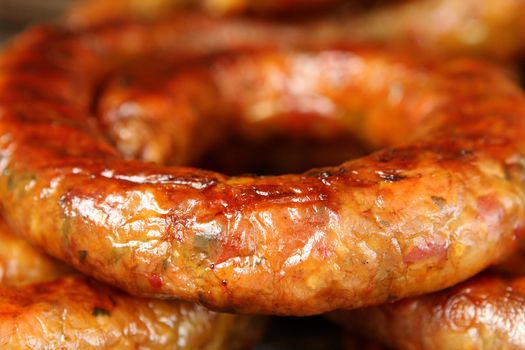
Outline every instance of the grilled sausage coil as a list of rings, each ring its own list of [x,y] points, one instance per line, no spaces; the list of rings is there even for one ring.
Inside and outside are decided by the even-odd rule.
[[[238,312],[306,315],[342,308],[353,308],[437,290],[464,280],[513,251],[524,219],[523,169],[525,101],[519,88],[492,66],[469,60],[432,62],[381,49],[351,48],[328,51],[268,51],[217,58],[211,66],[197,66],[181,73],[180,82],[192,77],[194,84],[177,86],[182,118],[195,118],[197,126],[226,117],[198,101],[225,107],[238,122],[260,117],[288,121],[306,114],[328,115],[347,129],[363,135],[365,143],[384,149],[337,167],[309,171],[303,174],[268,177],[231,177],[192,168],[168,167],[123,159],[106,140],[90,112],[94,89],[106,73],[171,49],[161,40],[155,41],[155,28],[133,27],[132,33],[111,27],[82,32],[58,28],[33,29],[12,45],[3,58],[0,79],[0,139],[1,163],[0,196],[7,219],[31,242],[88,274],[138,295],[181,299]],[[277,123],[285,132],[290,123]],[[304,88],[293,89],[299,80]]]
[[[519,58],[524,54],[525,32],[522,25],[522,19],[525,14],[525,4],[520,0],[483,1],[475,0],[423,0],[419,1],[390,0],[386,1],[363,1],[345,2],[345,8],[337,9],[318,18],[315,17],[300,21],[303,26],[310,26],[312,30],[304,35],[309,37],[316,32],[337,40],[369,43],[378,42],[388,46],[394,46],[410,44],[434,53],[461,54],[469,53],[503,61]],[[83,28],[97,26],[110,22],[117,22],[131,18],[148,19],[162,17],[191,5],[206,9],[213,13],[233,13],[237,12],[279,10],[294,14],[298,10],[326,6],[331,7],[336,3],[344,3],[338,0],[280,1],[211,0],[205,1],[169,0],[152,0],[148,1],[122,0],[109,1],[99,0],[88,0],[74,7],[68,17],[69,25],[76,28]],[[231,18],[214,18],[213,20],[233,23],[246,20],[235,17]],[[284,21],[272,21],[275,26],[282,26]]]
[[[484,275],[475,278],[444,291],[411,299],[402,300],[393,304],[357,310],[350,312],[335,312],[331,317],[348,328],[366,335],[395,349],[485,349],[523,349],[525,345],[524,327],[525,323],[525,280],[523,276],[507,276]]]

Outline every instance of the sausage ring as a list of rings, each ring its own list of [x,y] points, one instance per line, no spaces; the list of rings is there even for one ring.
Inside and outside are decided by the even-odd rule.
[[[39,348],[88,349],[134,349],[138,348],[159,349],[242,349],[258,338],[262,322],[254,317],[214,313],[200,306],[186,303],[137,298],[74,274],[70,269],[35,249],[22,239],[13,235],[2,219],[0,221],[0,347],[12,349]]]
[[[305,12],[322,9],[342,2],[342,0],[257,0],[253,1],[241,0],[200,0],[196,1],[190,0],[151,0],[146,2],[130,0],[115,0],[110,2],[98,0],[89,0],[80,2],[71,9],[66,17],[69,22],[80,26],[95,25],[110,21],[128,17],[143,18],[154,18],[167,12],[179,10],[183,8],[196,8],[209,13],[222,15],[226,14],[230,15],[242,13],[261,14],[269,15],[274,14]]]
[[[473,0],[421,0],[419,1],[382,1],[381,6],[369,6],[374,1],[346,2],[346,9],[337,9],[327,16],[303,21],[302,25],[312,26],[327,38],[336,38],[358,42],[380,42],[390,46],[410,43],[427,51],[451,54],[455,55],[469,53],[504,61],[521,57],[525,50],[523,43],[525,35],[522,24],[522,19],[525,14],[525,4],[520,0],[483,1]],[[102,0],[88,0],[75,6],[67,17],[67,21],[71,26],[83,28],[128,18],[154,18],[163,17],[181,7],[185,0],[154,0],[150,1],[118,0],[109,2]],[[210,0],[204,3],[198,2],[197,7],[204,5],[214,12],[235,12],[240,10],[279,9],[295,14],[296,10],[343,2],[336,0],[294,1],[276,1]],[[221,20],[236,23],[247,19],[229,18]],[[274,21],[273,25],[282,26],[284,22]],[[295,10],[290,12],[291,6],[296,6]],[[307,33],[306,37],[311,38],[312,33]]]
[[[362,136],[364,142],[382,150],[332,168],[316,169],[298,175],[229,177],[208,171],[183,167],[169,167],[121,158],[89,113],[97,86],[108,72],[170,50],[162,41],[154,41],[148,31],[135,33],[138,41],[112,27],[78,33],[58,28],[33,29],[8,49],[0,67],[0,199],[7,220],[29,241],[86,273],[137,295],[187,300],[217,309],[251,313],[307,315],[343,308],[354,308],[438,290],[468,278],[516,249],[515,236],[522,230],[525,213],[524,180],[525,100],[521,90],[494,67],[472,60],[427,61],[391,51],[369,48],[353,48],[319,51],[269,51],[230,55],[180,71],[177,93],[181,119],[197,120],[198,131],[224,117],[228,123],[275,118],[277,127],[286,131],[299,118],[314,116],[326,118]],[[195,145],[207,135],[193,133]],[[193,132],[182,127],[176,133]],[[315,121],[310,130],[317,133]]]
[[[525,280],[524,276],[502,277],[489,274],[477,277],[446,290],[389,304],[347,312],[340,311],[330,314],[331,318],[350,329],[396,349],[427,349],[444,350],[452,348],[465,349],[522,349],[525,345],[525,335],[523,329],[525,321]]]

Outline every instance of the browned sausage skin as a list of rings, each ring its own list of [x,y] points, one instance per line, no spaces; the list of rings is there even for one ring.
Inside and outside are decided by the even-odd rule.
[[[381,340],[397,349],[492,349],[525,348],[525,339],[520,332],[525,325],[525,318],[516,317],[515,311],[525,307],[525,294],[518,288],[513,287],[521,278],[500,278],[492,276],[490,278],[480,277],[453,289],[438,293],[431,299],[425,296],[399,302],[393,306],[389,304],[352,312],[337,312],[330,316],[354,332],[365,333],[372,339]],[[167,77],[165,69],[163,75],[141,72],[145,77],[131,77],[127,74],[114,82],[103,94],[101,113],[116,133],[123,133],[134,136],[129,141],[140,143],[140,134],[149,131],[147,120],[152,119],[156,121],[154,125],[164,130],[168,140],[170,133],[163,120],[177,114],[176,105],[159,103],[159,101],[168,101],[176,95],[177,75]],[[494,267],[495,271],[523,275],[525,257],[522,253],[515,255]],[[162,162],[166,160],[158,154],[170,154],[173,147],[158,147],[159,140],[154,138],[144,138],[145,143],[141,146],[150,150],[154,148],[151,143],[156,143],[159,153],[148,152],[134,154],[138,157]],[[449,320],[458,318],[465,310],[476,315],[469,323],[468,327],[459,328]],[[347,334],[348,340],[347,349],[379,348],[379,346],[356,340],[352,334]],[[454,305],[466,295],[473,300],[470,311],[465,307],[449,312],[445,310],[447,305]],[[263,128],[270,128],[266,123],[260,123],[256,126],[249,126],[259,131]],[[142,125],[134,128],[127,127],[122,122]],[[130,150],[123,144],[119,144],[125,153]],[[298,131],[292,129],[289,136],[293,138]],[[332,125],[332,132],[340,132]],[[317,125],[322,124],[323,120],[316,120]],[[134,108],[123,108],[124,104]],[[412,329],[422,329],[416,332]],[[250,70],[242,69],[245,73]],[[246,132],[247,126],[243,127]]]
[[[71,33],[60,29],[32,30],[5,53],[0,81],[2,175],[0,179],[0,197],[6,217],[28,240],[84,272],[143,296],[174,297],[241,312],[306,315],[342,308],[354,308],[441,289],[465,279],[512,252],[524,218],[523,170],[525,101],[520,90],[494,68],[475,61],[461,60],[439,63],[422,63],[412,58],[382,50],[357,49],[323,52],[263,52],[222,61],[224,76],[202,67],[183,72],[182,77],[198,73],[191,92],[180,85],[181,111],[200,107],[191,96],[205,96],[235,112],[234,117],[248,119],[255,114],[285,120],[303,108],[308,112],[325,113],[300,102],[318,96],[330,106],[333,117],[364,136],[366,141],[378,147],[402,144],[335,167],[276,177],[230,177],[202,170],[122,160],[88,116],[92,90],[102,72],[115,69],[114,64],[163,48],[162,42],[141,41],[130,46],[125,32],[111,30],[112,40],[106,41],[104,30],[94,33]],[[214,113],[199,115],[199,124],[223,117]],[[261,101],[266,109],[249,109]],[[271,85],[272,76],[282,83]],[[283,92],[291,102],[282,102]],[[300,80],[302,89],[292,88]],[[249,67],[247,76],[239,72]]]
[[[382,1],[382,6],[374,6],[370,8],[357,1],[346,11],[339,10],[320,19],[307,20],[303,25],[309,29],[303,30],[303,35],[309,38],[323,32],[324,39],[360,42],[380,42],[393,46],[409,42],[418,47],[435,52],[454,54],[472,53],[500,60],[514,59],[524,54],[525,31],[522,24],[522,19],[525,15],[525,4],[520,0],[481,1],[477,0],[423,0],[419,1]],[[165,17],[170,9],[179,8],[185,1],[179,0],[135,1],[131,0],[103,1],[89,1],[72,12],[69,18],[70,25],[77,27],[87,27],[132,17],[144,17],[148,18]],[[220,5],[229,5],[236,3],[256,5],[257,2],[209,0]],[[236,23],[239,18],[215,18],[214,21]],[[315,0],[311,4],[333,3],[333,0]],[[288,5],[297,1],[278,1],[279,4]],[[222,6],[223,11],[229,12],[227,6]],[[277,27],[283,23],[274,22]]]
[[[400,301],[393,304],[357,310],[350,312],[334,312],[330,317],[352,330],[359,332],[396,349],[425,350],[448,350],[452,349],[477,350],[525,349],[525,278],[521,276],[515,277],[498,277],[494,275],[480,276],[441,292]]]
[[[69,276],[50,282],[30,285],[16,289],[0,289],[0,346],[12,349],[25,349],[29,348],[42,349],[181,349],[242,349],[255,339],[260,327],[251,317],[214,313],[201,306],[179,302],[171,302],[133,297],[78,276]]]
[[[147,1],[127,0],[114,0],[110,1],[98,0],[87,0],[75,4],[66,15],[67,20],[71,25],[86,27],[126,18],[145,19],[158,17],[170,12],[186,8],[199,9],[209,14],[218,15],[246,13],[274,15],[281,13],[293,14],[299,12],[306,12],[317,9],[329,7],[344,1],[340,0],[243,0],[151,0]]]
[[[410,41],[427,51],[454,54],[474,54],[501,60],[518,57],[524,54],[525,32],[521,23],[521,19],[525,14],[525,3],[521,0],[483,1],[471,0],[424,0],[420,1],[405,1],[400,4],[386,5],[352,16],[343,16],[337,24],[330,18],[326,23],[335,32],[340,32],[354,40],[368,42],[383,42],[388,45],[394,45],[405,42]]]
[[[36,250],[20,238],[13,235],[2,219],[0,221],[0,347],[12,349],[153,349],[241,349],[255,341],[262,328],[262,320],[244,316],[220,314],[209,311],[202,307],[181,302],[172,302],[132,297],[124,293],[76,275],[67,267]]]
[[[373,307],[350,311],[338,311],[327,314],[329,318],[346,328],[350,348],[358,348],[365,346],[354,339],[354,334],[360,334],[395,349],[426,350],[454,349],[479,350],[525,349],[525,280],[524,273],[525,251],[522,250],[486,272],[465,282],[445,290],[430,294]]]

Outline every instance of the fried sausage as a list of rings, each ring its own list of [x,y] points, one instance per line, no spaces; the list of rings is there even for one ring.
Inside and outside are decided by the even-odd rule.
[[[78,276],[68,276],[49,282],[29,285],[15,289],[0,289],[0,346],[12,349],[55,349],[198,349],[241,349],[254,340],[253,335],[259,333],[258,326],[251,317],[214,313],[201,306],[179,302],[171,302],[133,297]]]
[[[251,317],[213,313],[200,306],[179,302],[170,302],[132,297],[124,293],[89,280],[75,273],[62,264],[45,255],[11,233],[5,222],[0,220],[0,347],[12,349],[172,349],[241,349],[256,340],[262,328],[262,320]]]
[[[448,350],[455,349],[468,350],[525,349],[525,278],[521,276],[501,277],[489,274],[477,277],[447,290],[390,304],[347,312],[342,311],[331,314],[330,317],[352,330],[366,335],[395,349],[425,350]]]
[[[480,1],[475,0],[425,0],[421,1],[384,1],[382,6],[363,6],[361,1],[345,10],[340,10],[320,18],[307,19],[291,25],[298,27],[305,39],[315,41],[319,38],[327,42],[380,42],[390,46],[407,45],[414,46],[429,51],[453,55],[472,54],[481,55],[501,61],[519,58],[524,55],[525,32],[522,25],[522,19],[525,15],[525,4],[520,0]],[[143,2],[124,0],[108,2],[109,1],[89,1],[72,12],[66,20],[74,27],[88,27],[133,17],[146,17],[151,18],[162,17],[174,12],[169,10],[180,8],[182,0],[162,0]],[[209,0],[218,11],[232,11],[228,6],[241,4],[240,8],[245,8],[246,0],[237,1]],[[248,23],[254,20],[231,18],[211,18],[201,13],[201,17],[228,25],[235,23]],[[278,1],[286,9],[290,5],[297,6],[296,1]],[[335,2],[330,0],[317,0],[309,3],[313,5]],[[276,27],[287,26],[281,21],[269,21]],[[194,24],[194,32],[199,32],[202,19]],[[258,6],[258,2],[253,0],[249,5]],[[178,20],[185,22],[181,15]]]
[[[176,118],[194,118],[199,126],[229,117],[235,123],[254,119],[275,120],[277,127],[286,129],[305,114],[325,115],[361,135],[365,143],[384,149],[336,167],[313,170],[303,174],[268,177],[232,177],[193,168],[163,166],[123,159],[107,141],[89,113],[95,87],[103,74],[142,55],[169,50],[162,42],[152,41],[148,31],[136,35],[150,40],[129,43],[129,33],[115,31],[113,25],[109,42],[103,32],[72,32],[58,28],[31,31],[6,51],[0,79],[0,147],[1,157],[0,197],[7,220],[32,243],[90,275],[138,295],[180,299],[238,312],[305,315],[343,308],[355,308],[438,290],[462,281],[516,250],[515,236],[522,231],[524,214],[523,171],[525,98],[519,88],[494,67],[477,61],[463,60],[428,62],[408,54],[379,49],[353,49],[313,52],[272,51],[228,56],[211,64],[182,70],[179,82],[192,78],[192,84],[177,84],[181,115]],[[192,133],[181,123],[180,133]],[[196,135],[195,144],[206,135]],[[207,105],[198,104],[204,96]]]

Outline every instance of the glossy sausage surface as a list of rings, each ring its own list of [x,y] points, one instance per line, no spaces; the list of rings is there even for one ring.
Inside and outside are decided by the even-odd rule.
[[[358,332],[397,349],[424,350],[446,350],[458,349],[465,350],[486,350],[525,349],[525,278],[521,276],[507,277],[500,277],[493,275],[483,275],[441,292],[376,307],[357,310],[350,312],[334,312],[330,317],[352,330]]]
[[[241,349],[255,339],[260,331],[258,323],[249,317],[214,313],[198,305],[133,297],[78,276],[68,276],[49,282],[30,285],[16,289],[0,289],[0,345],[10,349],[138,349]]]
[[[37,250],[20,238],[13,235],[2,219],[0,225],[0,347],[12,349],[183,349],[243,349],[257,339],[263,325],[263,321],[250,317],[214,313],[200,306],[181,302],[172,302],[133,297],[75,274],[72,270]]]
[[[304,36],[315,41],[315,36],[322,35],[324,40],[349,42],[379,42],[390,46],[411,45],[429,51],[454,55],[475,54],[498,60],[518,59],[524,54],[525,32],[522,25],[522,19],[525,14],[525,5],[522,0],[481,1],[475,0],[443,0],[397,1],[389,1],[347,2],[344,9],[338,8],[321,16],[303,19],[299,23]],[[67,20],[72,27],[89,27],[132,18],[152,19],[166,16],[176,10],[197,3],[180,0],[159,0],[144,2],[128,0],[105,1],[89,0],[73,9]],[[271,8],[260,4],[266,2],[237,0],[233,1],[211,0],[206,3],[199,2],[197,7],[207,8],[213,13],[228,13],[248,10]],[[304,4],[302,0],[274,2],[289,14],[295,14]],[[316,0],[308,2],[311,8],[334,4],[338,0]],[[240,18],[213,18],[214,21],[236,23]],[[276,27],[282,26],[286,21],[270,21]]]
[[[169,48],[154,40],[154,30],[138,26],[130,43],[128,33],[111,28],[82,33],[52,28],[31,31],[17,41],[4,56],[0,80],[0,141],[1,160],[0,197],[7,220],[34,244],[88,274],[138,295],[181,299],[239,312],[305,315],[343,308],[354,308],[438,290],[468,278],[516,249],[515,236],[521,232],[524,218],[523,165],[525,124],[525,101],[520,89],[492,66],[473,60],[433,62],[386,50],[360,48],[326,51],[270,51],[221,57],[209,64],[182,70],[176,88],[180,101],[180,118],[193,118],[198,128],[223,121],[241,123],[255,118],[276,120],[276,127],[284,131],[309,114],[325,116],[362,136],[365,143],[385,149],[337,167],[313,170],[303,174],[268,177],[230,177],[199,169],[163,166],[123,159],[107,141],[89,112],[97,82],[108,72],[156,52],[169,52]],[[193,141],[197,146],[204,134],[195,134]],[[193,132],[180,123],[180,133]]]

